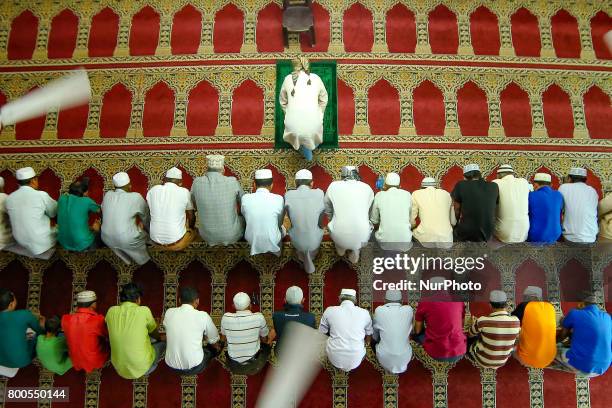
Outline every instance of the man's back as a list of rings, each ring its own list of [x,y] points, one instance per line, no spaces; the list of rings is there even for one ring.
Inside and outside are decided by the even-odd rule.
[[[142,195],[136,192],[127,192],[121,189],[106,192],[101,207],[102,207],[103,221],[101,228],[102,239],[106,242],[124,243],[129,244],[138,239],[145,239],[141,229],[136,226],[137,217],[144,226],[148,226],[149,220],[149,211],[148,206]]]
[[[75,313],[64,315],[61,322],[68,346],[70,356],[75,369],[83,369],[88,372],[102,367],[108,357],[109,350],[105,338],[109,337],[105,322],[104,316],[86,308],[79,308]]]
[[[187,189],[179,186],[171,182],[166,182],[162,185],[157,185],[150,189],[147,195],[147,202],[149,206],[151,219],[150,226],[150,235],[152,240],[157,243],[165,245],[172,244],[180,240],[185,234],[187,229],[186,222],[186,211],[193,210],[190,193]]]
[[[89,220],[89,213],[95,212],[99,212],[99,206],[90,198],[85,196],[81,197],[71,194],[63,194],[58,201],[57,210],[57,239],[62,246],[66,249],[74,251],[81,251],[87,249],[94,241],[94,235],[88,224]]]
[[[567,353],[567,357],[571,365],[586,373],[593,373],[602,374],[609,368],[612,363],[612,318],[609,314],[599,309],[597,305],[589,305],[581,309],[575,309],[571,310],[562,322],[563,327],[572,331],[571,338],[571,345],[570,349]]]
[[[591,243],[595,241],[598,232],[597,215],[597,210],[599,198],[595,189],[583,182],[576,182],[574,183],[567,183],[560,186],[559,191],[563,195],[564,203],[563,234],[566,240],[574,242]]]
[[[6,209],[6,200],[8,197],[8,195],[4,193],[0,193],[0,249],[13,241],[11,228],[7,210]]]
[[[530,191],[529,184],[524,178],[516,178],[511,173],[500,179],[492,180],[498,185],[499,193],[499,204],[497,208],[497,215],[495,229],[496,236],[500,241],[510,243],[523,242],[526,240],[529,228],[528,205],[528,196]]]
[[[429,355],[435,358],[449,358],[459,356],[465,354],[466,350],[466,339],[463,331],[464,313],[464,304],[461,302],[444,301],[451,298],[440,301],[433,297],[432,300],[422,300],[418,305],[415,316],[415,320],[424,322],[426,326],[424,348]]]
[[[379,242],[386,243],[411,244],[412,236],[410,221],[412,197],[408,191],[394,187],[392,187],[387,190],[378,192],[375,196],[371,212],[370,219],[374,224],[379,224],[378,229],[375,234],[376,238]]]
[[[204,176],[196,178],[193,182],[191,192],[199,217],[199,231],[204,240],[212,245],[219,244],[227,245],[236,242],[242,237],[244,230],[244,223],[237,211],[237,202],[245,193],[235,177],[225,176],[219,172],[209,170]]]
[[[418,216],[420,223],[413,231],[415,238],[421,242],[453,242],[452,225],[455,220],[451,196],[447,191],[433,187],[428,187],[415,191],[412,195],[411,221],[415,222]]]
[[[38,321],[32,313],[28,310],[0,311],[0,327],[2,334],[0,337],[0,365],[12,368],[20,368],[29,365],[32,360],[34,348],[34,341],[27,342],[26,331],[29,327],[40,334],[43,330],[40,326]]]
[[[529,219],[530,227],[528,237],[528,242],[544,242],[549,243],[556,242],[561,235],[561,216],[563,208],[563,199],[562,194],[548,186],[543,186],[535,191],[529,193],[528,199],[529,203]]]
[[[321,214],[324,212],[324,194],[322,190],[318,189],[311,189],[307,186],[301,186],[294,190],[287,191],[285,195],[285,202],[291,222],[291,228],[288,232],[292,240],[292,244],[297,250],[304,251],[310,251],[315,250],[319,247],[323,234],[323,230],[318,225]]]
[[[326,212],[330,218],[328,226],[333,240],[338,244],[338,240],[343,244],[342,247],[349,249],[360,248],[364,243],[368,241],[371,231],[371,225],[369,219],[369,213],[374,198],[374,194],[371,188],[366,184],[360,181],[354,180],[344,180],[342,181],[335,181],[330,184],[325,195],[325,204]]]
[[[519,344],[517,348],[517,354],[523,363],[535,368],[543,368],[549,365],[553,360],[557,352],[556,343],[556,316],[554,308],[551,303],[540,301],[530,301],[519,305],[513,314],[517,316],[521,321],[521,332],[519,338]]]
[[[413,310],[411,306],[398,303],[388,303],[376,308],[373,321],[374,335],[375,339],[379,338],[380,340],[376,347],[376,353],[381,363],[388,371],[395,373],[400,373],[405,371],[408,363],[412,357],[412,350],[409,339],[412,328],[413,316]]]
[[[57,203],[46,192],[36,190],[28,186],[23,186],[9,195],[6,201],[6,207],[11,223],[13,235],[16,241],[31,252],[36,255],[46,251],[55,245],[55,236],[50,224],[50,218],[56,217],[57,209]]]
[[[456,229],[456,235],[459,241],[471,241],[475,242],[488,241],[490,238],[494,229],[496,208],[499,196],[498,187],[495,183],[488,182],[482,179],[475,180],[463,180],[458,182],[451,195],[454,200],[461,204],[461,212]]]
[[[285,305],[284,310],[275,311],[272,316],[274,329],[276,333],[277,349],[281,343],[281,342],[286,324],[290,322],[295,322],[303,324],[309,327],[315,328],[316,323],[314,314],[305,311],[301,305]]]
[[[279,225],[284,208],[284,202],[282,196],[270,192],[264,188],[258,188],[255,193],[246,194],[243,196],[241,208],[246,221],[245,239],[251,244],[251,255],[268,252],[275,252],[280,251],[280,242],[282,238]]]
[[[250,359],[258,353],[260,349],[260,337],[266,337],[269,332],[264,316],[260,313],[253,313],[248,310],[232,313],[225,313],[221,321],[221,333],[226,336],[227,342],[227,350],[230,357],[237,362],[244,362]]]

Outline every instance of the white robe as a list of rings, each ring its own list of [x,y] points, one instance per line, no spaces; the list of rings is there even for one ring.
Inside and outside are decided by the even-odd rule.
[[[287,75],[283,82],[279,97],[280,104],[285,114],[285,128],[283,139],[297,151],[302,145],[311,151],[323,142],[323,118],[328,99],[328,94],[322,81],[318,75],[311,73],[309,78],[312,84],[308,85],[309,76],[303,71],[300,71],[295,88],[291,74]],[[295,90],[294,97],[290,94]]]

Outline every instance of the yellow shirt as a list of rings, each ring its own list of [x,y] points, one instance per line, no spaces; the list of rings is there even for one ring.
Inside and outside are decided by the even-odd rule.
[[[521,329],[517,351],[521,361],[525,364],[535,368],[543,368],[549,365],[555,357],[557,352],[556,343],[556,316],[554,308],[550,303],[539,301],[530,301],[525,308],[521,323]]]
[[[122,377],[128,379],[137,379],[146,373],[153,363],[155,358],[155,352],[148,335],[156,329],[157,325],[149,308],[145,306],[140,306],[131,302],[124,302],[119,305],[111,307],[108,311],[105,318],[108,328],[111,351],[111,361],[118,374]]]

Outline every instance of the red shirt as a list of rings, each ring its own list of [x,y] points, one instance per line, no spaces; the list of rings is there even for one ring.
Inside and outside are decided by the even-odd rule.
[[[433,358],[447,358],[459,356],[466,353],[466,338],[463,331],[464,313],[464,304],[460,302],[441,301],[437,302],[433,301],[421,301],[418,305],[415,317],[416,321],[426,322],[425,339],[423,346],[426,352]]]
[[[109,353],[108,340],[108,333],[103,314],[99,314],[92,310],[87,308],[80,308],[74,313],[62,316],[62,327],[66,337],[70,356],[74,369],[78,370],[82,369],[89,373],[95,369],[101,368],[108,359]]]

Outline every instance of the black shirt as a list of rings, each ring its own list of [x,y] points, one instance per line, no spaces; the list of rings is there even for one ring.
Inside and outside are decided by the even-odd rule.
[[[285,325],[291,321],[298,322],[310,327],[315,328],[316,323],[314,314],[304,311],[302,305],[292,305],[284,304],[284,310],[274,312],[272,317],[273,321],[273,325],[277,336],[277,348],[279,347]]]
[[[465,241],[478,242],[487,241],[491,238],[495,225],[496,208],[499,197],[499,190],[497,184],[480,179],[476,180],[462,180],[457,183],[451,194],[453,200],[461,204],[461,211],[460,218],[455,228],[455,237],[457,241]]]

